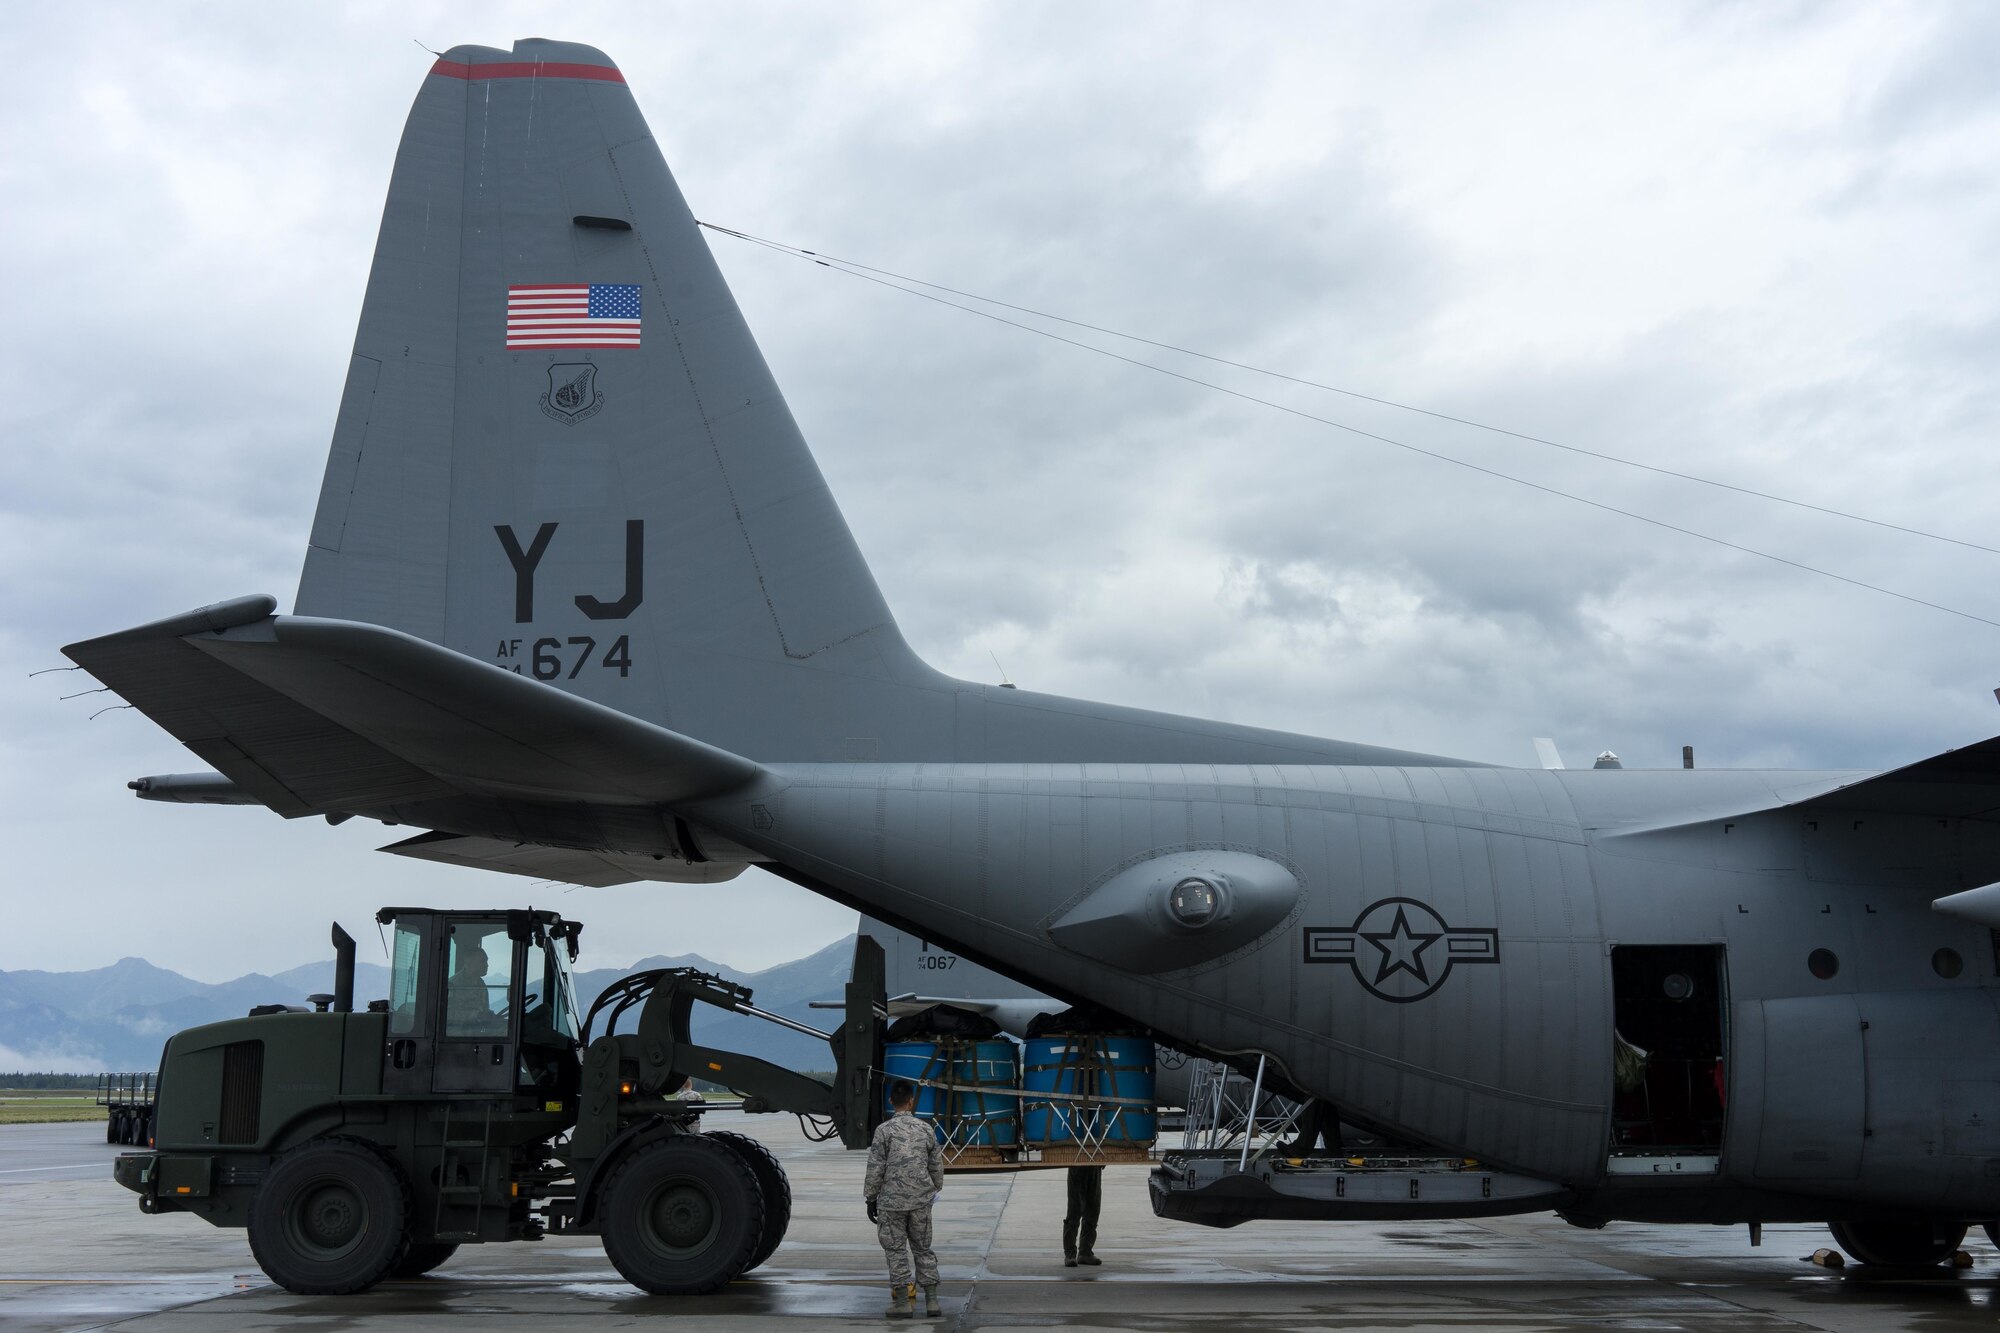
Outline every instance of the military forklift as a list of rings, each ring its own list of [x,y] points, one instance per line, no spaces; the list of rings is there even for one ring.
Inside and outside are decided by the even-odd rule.
[[[113,1173],[148,1213],[191,1212],[218,1226],[245,1226],[258,1264],[275,1283],[299,1294],[347,1294],[434,1269],[463,1244],[538,1240],[549,1234],[597,1234],[616,1269],[635,1286],[659,1294],[708,1293],[764,1262],[782,1241],[790,1216],[790,1187],[777,1157],[750,1135],[702,1128],[707,1106],[679,1095],[694,1077],[743,1093],[742,1112],[795,1113],[815,1136],[864,1148],[879,1118],[884,973],[880,945],[860,935],[840,1028],[829,1034],[754,1007],[751,990],[687,968],[638,972],[612,985],[579,1017],[570,981],[581,925],[548,911],[385,908],[376,919],[393,930],[389,997],[353,1010],[354,940],[335,925],[335,991],[311,997],[312,1010],[262,1005],[248,1017],[192,1028],[169,1038],[162,1057],[151,1151],[120,1155]],[[697,1003],[763,1019],[828,1040],[835,1072],[832,1084],[749,1056],[698,1046],[689,1037]]]

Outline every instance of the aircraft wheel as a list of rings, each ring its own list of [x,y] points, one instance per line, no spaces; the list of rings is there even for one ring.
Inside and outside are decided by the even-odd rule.
[[[421,1276],[437,1268],[454,1254],[459,1247],[456,1243],[434,1242],[428,1243],[412,1242],[407,1248],[404,1256],[392,1269],[389,1276],[398,1279],[409,1279]]]
[[[1859,1223],[1830,1223],[1829,1228],[1839,1247],[1862,1265],[1913,1268],[1938,1264],[1949,1258],[1959,1247],[1967,1228],[1954,1223],[1863,1222]]]
[[[615,1267],[633,1285],[655,1294],[700,1294],[716,1290],[744,1271],[764,1234],[765,1208],[757,1176],[736,1150],[701,1134],[676,1134],[636,1149],[608,1180],[598,1214],[604,1249]]]
[[[350,1138],[321,1138],[304,1143],[277,1158],[251,1205],[248,1223],[249,1242],[260,1267],[275,1283],[297,1294],[349,1294],[371,1288],[388,1275],[404,1257],[409,1227],[410,1195],[401,1174],[371,1146]]]
[[[704,1136],[722,1142],[736,1151],[756,1176],[763,1199],[765,1212],[762,1234],[744,1271],[754,1270],[767,1260],[780,1244],[788,1228],[792,1207],[792,1197],[787,1175],[775,1154],[761,1142],[749,1136],[731,1131],[711,1131]]]

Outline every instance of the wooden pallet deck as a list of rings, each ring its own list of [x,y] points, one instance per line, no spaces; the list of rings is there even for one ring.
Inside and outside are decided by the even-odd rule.
[[[1151,1145],[1113,1144],[1090,1148],[1069,1144],[1038,1147],[1010,1147],[976,1146],[946,1152],[945,1172],[997,1172],[1054,1169],[1091,1165],[1114,1166],[1150,1166],[1158,1160]]]

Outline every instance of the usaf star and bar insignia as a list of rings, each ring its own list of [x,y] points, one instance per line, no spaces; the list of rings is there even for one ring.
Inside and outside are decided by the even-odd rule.
[[[1452,927],[1427,904],[1406,897],[1382,899],[1364,908],[1351,927],[1339,928],[1308,927],[1304,933],[1304,963],[1347,964],[1370,994],[1393,1003],[1409,1003],[1428,997],[1443,985],[1455,966],[1499,963],[1498,929]]]

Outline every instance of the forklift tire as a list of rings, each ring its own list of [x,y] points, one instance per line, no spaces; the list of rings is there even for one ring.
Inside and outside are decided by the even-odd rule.
[[[409,1232],[410,1194],[401,1173],[372,1146],[352,1138],[330,1137],[307,1141],[277,1158],[249,1207],[248,1238],[259,1267],[279,1286],[301,1295],[349,1294],[370,1289],[391,1273],[404,1256]]]
[[[792,1207],[792,1198],[788,1179],[777,1157],[761,1141],[734,1131],[709,1131],[706,1137],[723,1142],[737,1152],[756,1176],[764,1200],[765,1214],[763,1233],[744,1271],[752,1271],[764,1263],[779,1246],[788,1228]]]
[[[605,1254],[630,1284],[656,1294],[703,1294],[720,1288],[745,1270],[763,1235],[765,1208],[756,1175],[736,1151],[701,1134],[681,1133],[653,1141],[633,1151],[608,1179],[597,1214]]]
[[[1861,1223],[1830,1223],[1829,1228],[1836,1242],[1851,1258],[1864,1265],[1888,1268],[1918,1268],[1936,1265],[1950,1258],[1958,1249],[1967,1229],[1963,1225],[1938,1223],[1865,1222]]]
[[[403,1257],[392,1269],[389,1276],[395,1279],[411,1279],[424,1275],[437,1268],[454,1254],[459,1247],[456,1243],[442,1242],[411,1242]]]

